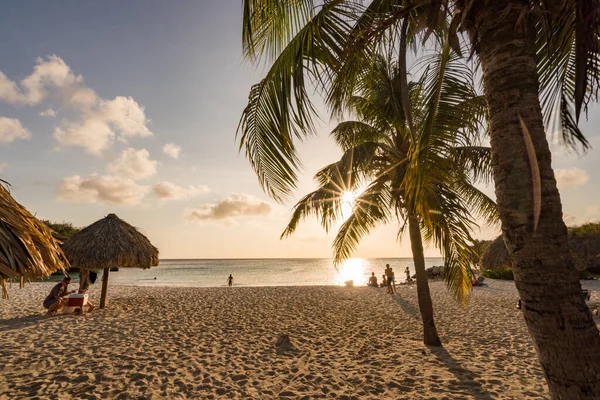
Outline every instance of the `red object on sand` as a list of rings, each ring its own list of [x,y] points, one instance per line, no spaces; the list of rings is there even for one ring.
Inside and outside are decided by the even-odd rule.
[[[68,299],[67,302],[66,306],[69,307],[82,307],[87,304],[87,294],[71,294]]]

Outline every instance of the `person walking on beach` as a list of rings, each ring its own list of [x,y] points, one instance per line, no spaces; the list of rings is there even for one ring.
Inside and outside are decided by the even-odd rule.
[[[48,314],[50,315],[54,314],[64,306],[66,302],[66,296],[76,292],[75,290],[68,292],[68,286],[71,282],[71,277],[65,276],[62,281],[55,285],[49,294],[46,298],[43,303],[44,308],[48,309]]]
[[[233,275],[232,277],[231,273],[227,279],[227,283],[229,287],[232,287],[233,283]]]
[[[406,276],[406,281],[407,283],[412,281],[412,280],[410,276],[410,270],[408,266],[407,266],[404,272],[405,272]]]

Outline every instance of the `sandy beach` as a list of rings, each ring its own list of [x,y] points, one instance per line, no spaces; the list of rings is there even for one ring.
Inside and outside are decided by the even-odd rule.
[[[53,284],[33,283],[20,290],[17,284],[10,289],[10,300],[0,300],[0,330],[3,339],[0,344],[0,399],[32,398],[67,399],[239,398],[436,399],[522,399],[549,398],[521,313],[515,307],[517,295],[513,282],[490,281],[490,287],[476,288],[469,305],[465,309],[452,298],[441,281],[431,283],[437,326],[445,348],[434,349],[423,346],[415,287],[398,287],[398,296],[385,295],[384,290],[364,287],[270,287],[184,288],[111,286],[108,307],[85,316],[62,315],[46,318],[41,303]],[[275,342],[280,334],[288,334],[297,350],[276,351]],[[595,300],[600,298],[600,282],[583,282],[584,287],[592,288]],[[92,288],[92,299],[99,300],[100,284]]]

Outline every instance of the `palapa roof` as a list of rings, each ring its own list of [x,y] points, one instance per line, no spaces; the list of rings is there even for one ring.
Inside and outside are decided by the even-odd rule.
[[[7,281],[17,278],[21,278],[21,286],[25,280],[49,276],[52,273],[59,270],[65,271],[69,266],[68,262],[60,246],[61,242],[53,238],[53,231],[42,222],[36,218],[24,207],[15,200],[4,185],[7,182],[1,181],[0,186],[0,285],[2,289],[2,297],[6,298],[8,294],[6,288]]]
[[[489,245],[481,258],[480,265],[481,268],[487,270],[512,269],[512,263],[505,245],[502,235],[500,235]],[[576,269],[582,271],[586,269],[587,265],[585,258],[578,252],[571,249],[571,255]]]
[[[65,241],[63,249],[73,267],[90,270],[114,267],[135,267],[145,269],[158,265],[158,249],[152,245],[148,238],[138,231],[138,229],[125,222],[114,214],[108,214],[106,217],[88,226]]]
[[[502,236],[500,235],[488,246],[486,250],[481,257],[480,266],[483,269],[499,270],[500,269],[512,268],[512,264]]]

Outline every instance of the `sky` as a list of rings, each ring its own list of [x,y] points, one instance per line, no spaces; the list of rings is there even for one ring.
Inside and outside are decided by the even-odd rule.
[[[296,200],[315,188],[311,177],[320,167],[335,161],[340,154],[327,134],[335,124],[324,115],[316,137],[300,144],[300,157],[304,165],[297,192],[284,204],[278,204],[263,193],[254,174],[235,142],[236,128],[251,85],[259,81],[265,70],[243,59],[241,41],[241,0],[219,0],[166,2],[153,0],[86,2],[75,1],[47,2],[24,0],[6,3],[0,16],[0,150],[0,178],[10,183],[13,196],[39,218],[85,227],[112,212],[138,228],[159,248],[161,258],[265,258],[330,257],[333,232],[325,233],[316,220],[305,221],[293,236],[280,240]],[[582,156],[553,145],[553,158],[567,224],[582,223],[600,218],[600,173],[600,160],[595,149]],[[357,248],[356,257],[410,257],[410,246],[407,240],[397,241],[397,224],[378,228]],[[600,148],[600,117],[596,106],[582,126],[594,149]],[[499,233],[498,227],[483,227],[473,235],[480,238],[492,238]],[[427,248],[426,256],[439,256],[435,249]],[[493,197],[493,187],[484,190]]]

